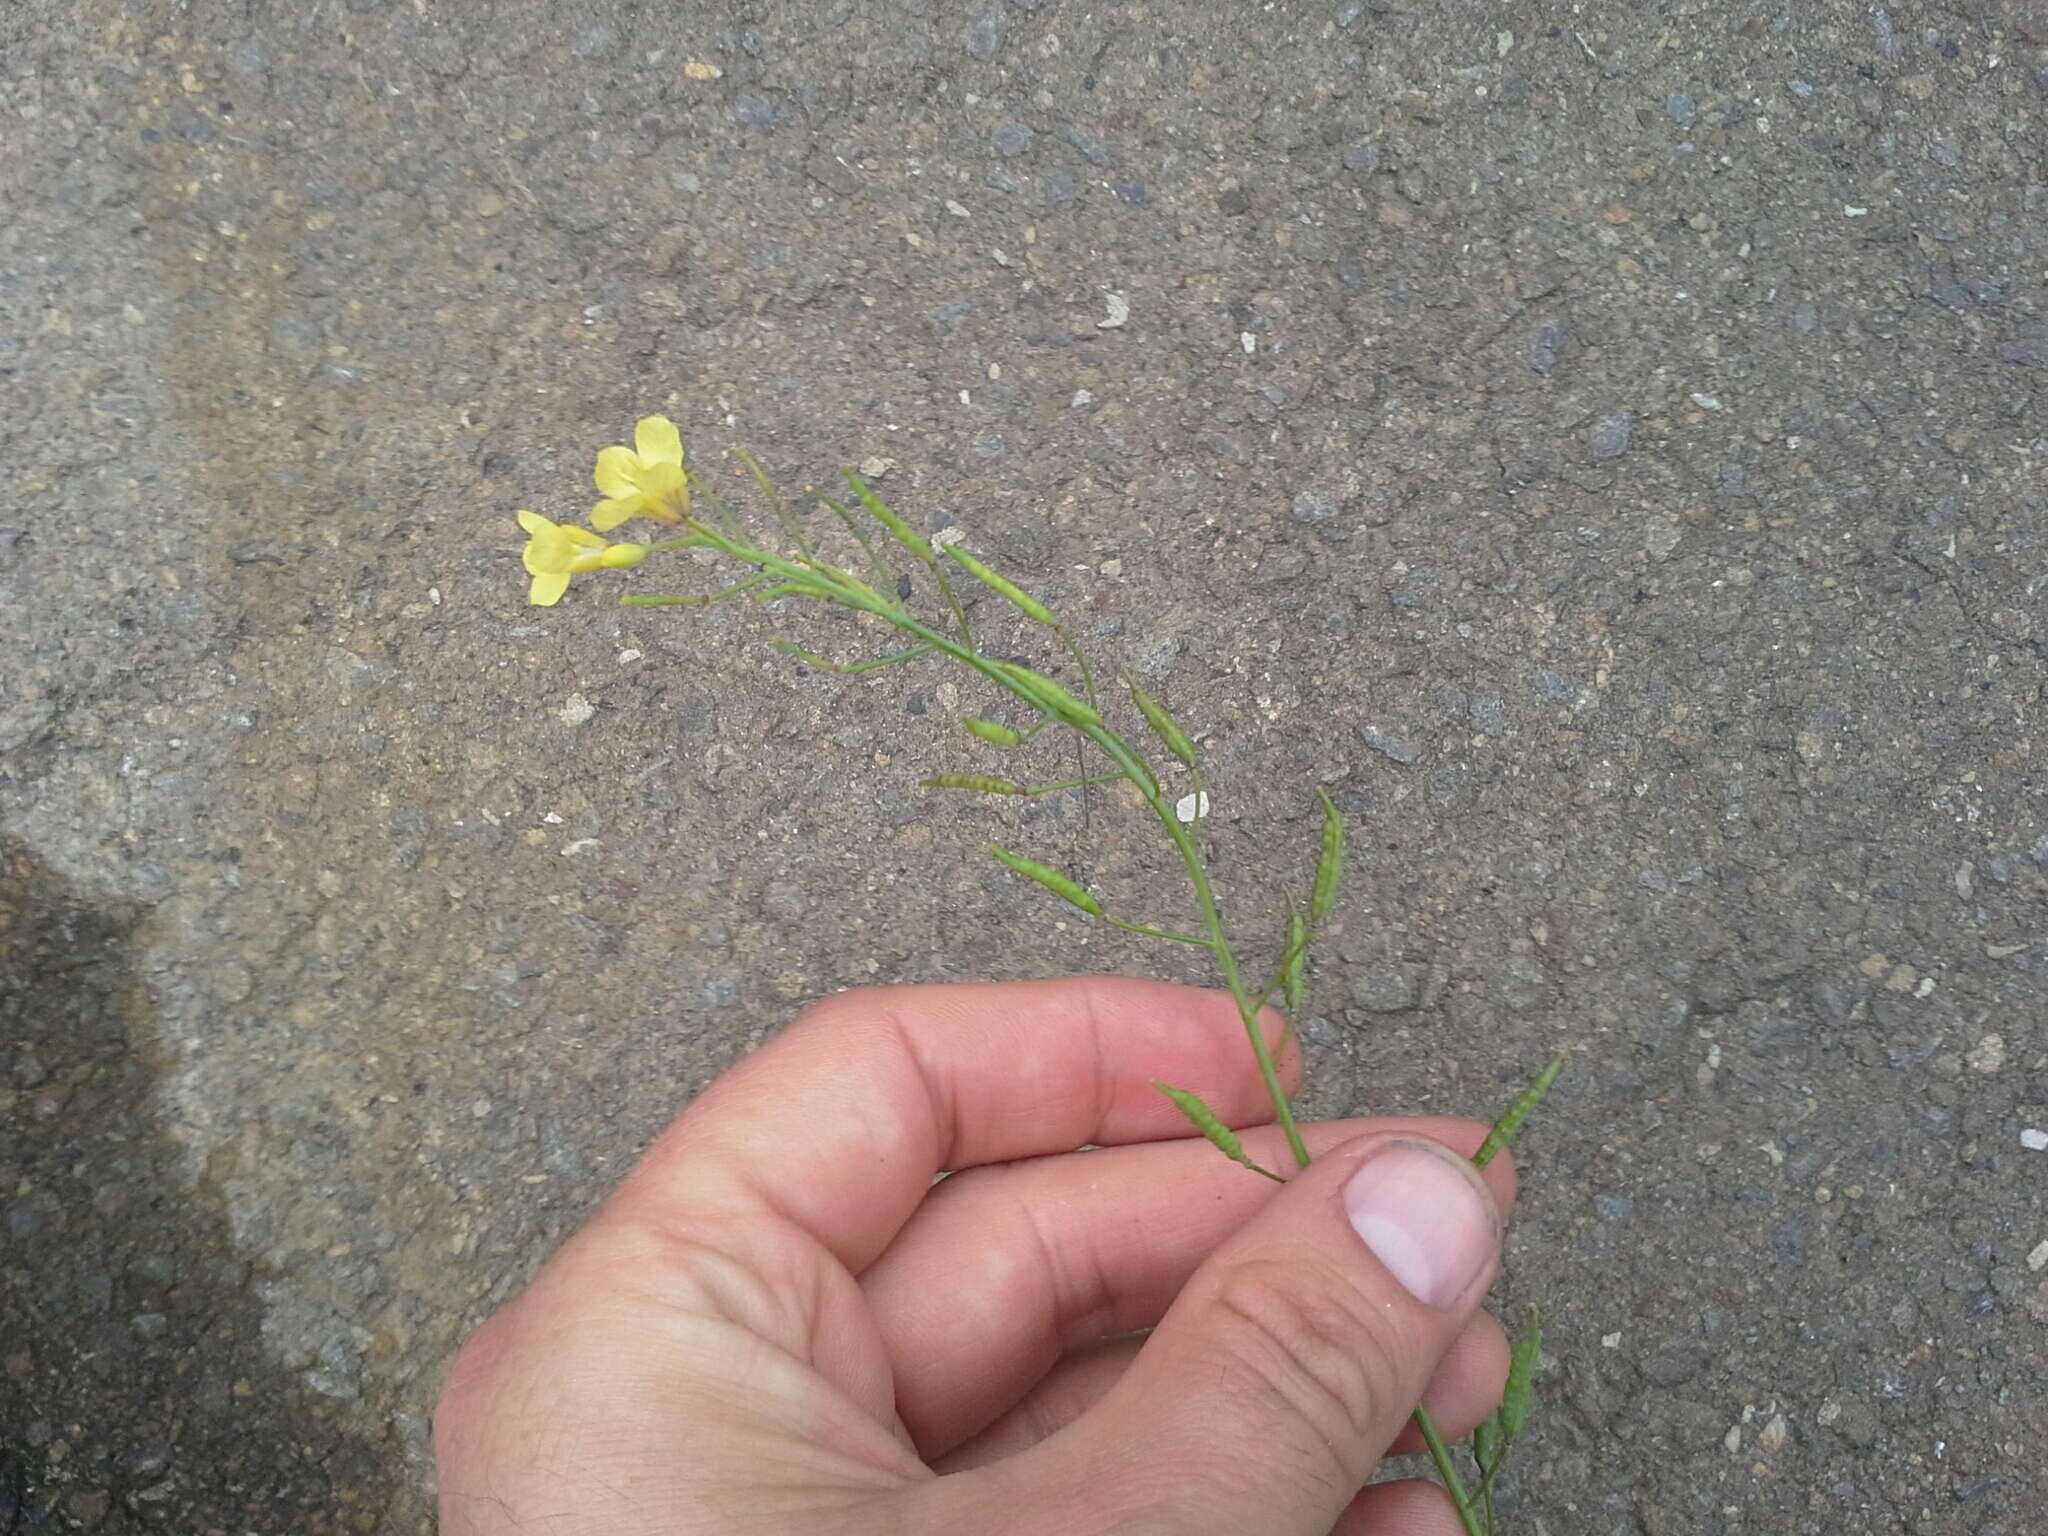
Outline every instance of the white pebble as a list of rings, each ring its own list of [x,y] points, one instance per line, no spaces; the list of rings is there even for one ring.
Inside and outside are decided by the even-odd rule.
[[[428,596],[430,603],[434,606],[439,606],[442,602],[442,595],[438,586],[429,588]]]
[[[579,726],[592,718],[595,712],[593,705],[581,692],[570,694],[558,712],[558,718],[565,726],[574,727]]]
[[[1601,1335],[1601,1343],[1604,1348],[1611,1349],[1619,1349],[1624,1335],[1620,1330]]]
[[[2026,1262],[2030,1271],[2037,1272],[2048,1266],[2048,1240],[2044,1240],[2028,1253]]]
[[[1072,408],[1080,408],[1093,403],[1095,397],[1087,389],[1080,389],[1075,391],[1070,403]]]
[[[2030,1127],[2022,1130],[2019,1137],[2022,1145],[2026,1150],[2039,1151],[2048,1150],[2048,1131]]]
[[[640,659],[644,653],[639,649],[635,648],[628,648],[620,651],[617,659],[620,665],[628,665]]]
[[[1097,322],[1098,328],[1105,329],[1121,328],[1127,324],[1130,313],[1130,306],[1127,296],[1120,292],[1111,291],[1105,294],[1107,317],[1103,320]]]
[[[573,857],[598,846],[599,839],[593,838],[584,838],[575,840],[564,845],[560,851],[563,857]]]
[[[1240,332],[1239,342],[1243,351],[1247,356],[1256,353],[1257,341],[1255,334],[1249,331]]]
[[[1191,823],[1209,813],[1209,798],[1206,792],[1183,796],[1177,801],[1175,809],[1178,819],[1184,823]]]
[[[947,199],[945,205],[948,212],[955,217],[966,218],[971,216],[967,208],[954,199]]]

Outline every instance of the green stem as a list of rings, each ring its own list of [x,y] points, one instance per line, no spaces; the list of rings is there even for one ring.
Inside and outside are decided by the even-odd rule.
[[[1211,940],[1205,937],[1126,921],[1105,912],[1102,916],[1102,921],[1115,928],[1138,935],[1177,942],[1206,949],[1213,948]]]
[[[1488,1536],[1487,1530],[1480,1522],[1480,1516],[1470,1499],[1449,1447],[1442,1439],[1426,1409],[1418,1403],[1414,1411],[1413,1418],[1425,1441],[1438,1474],[1454,1503],[1466,1536]]]
[[[1258,1027],[1259,1007],[1248,991],[1226,933],[1209,879],[1195,846],[1163,793],[1152,788],[1159,780],[1143,756],[1107,726],[1074,723],[1073,728],[1101,748],[1138,787],[1187,868],[1209,944],[1236,1006],[1280,1127],[1298,1167],[1309,1167],[1310,1158],[1282,1086],[1273,1056]],[[933,628],[843,572],[816,562],[807,552],[803,566],[704,525],[703,542],[752,567],[821,586],[832,600],[878,617],[1041,710],[1037,702],[993,662]]]

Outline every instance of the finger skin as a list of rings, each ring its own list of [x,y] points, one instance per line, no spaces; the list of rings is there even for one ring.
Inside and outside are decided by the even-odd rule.
[[[822,1002],[718,1080],[664,1132],[606,1206],[610,1219],[679,1231],[766,1221],[793,1224],[856,1275],[872,1265],[921,1205],[939,1171],[1180,1134],[1183,1121],[1151,1084],[1163,1077],[1200,1094],[1233,1124],[1256,1124],[1272,1113],[1234,1004],[1225,993],[1130,978],[1080,977],[1061,981],[867,989]],[[1261,1021],[1286,1087],[1299,1081],[1301,1054],[1278,1014],[1268,1012]]]
[[[923,1455],[939,1457],[1004,1414],[1065,1356],[1087,1344],[1156,1325],[1201,1261],[1275,1197],[1280,1188],[1221,1157],[1206,1141],[1191,1138],[972,1170],[939,1184],[895,1244],[861,1279],[895,1369],[897,1411]],[[1480,1122],[1420,1118],[1320,1123],[1302,1128],[1313,1156],[1370,1132],[1427,1136],[1469,1157],[1487,1133]],[[1511,1208],[1515,1192],[1513,1166],[1502,1157],[1484,1174],[1503,1212]],[[1278,1130],[1248,1133],[1247,1146],[1270,1166],[1288,1166]]]
[[[1365,1137],[1317,1160],[1201,1265],[1139,1355],[1091,1411],[1027,1452],[928,1484],[916,1495],[927,1513],[965,1530],[1005,1512],[1012,1536],[1103,1536],[1140,1531],[1260,1531],[1265,1536],[1325,1536],[1369,1479],[1482,1301],[1499,1262],[1500,1218],[1485,1184],[1463,1159],[1420,1138]]]
[[[1061,1360],[1025,1397],[986,1429],[934,1462],[935,1471],[947,1473],[983,1466],[1027,1450],[1077,1420],[1105,1396],[1133,1362],[1143,1344],[1142,1336],[1126,1336],[1077,1351]],[[1500,1404],[1511,1349],[1501,1324],[1485,1313],[1468,1324],[1437,1369],[1423,1400],[1443,1438],[1453,1442],[1463,1439]],[[1393,1456],[1425,1454],[1427,1445],[1412,1424],[1403,1429],[1387,1452]]]
[[[1450,1496],[1436,1483],[1413,1478],[1375,1484],[1361,1491],[1332,1528],[1330,1536],[1462,1536],[1463,1529]]]

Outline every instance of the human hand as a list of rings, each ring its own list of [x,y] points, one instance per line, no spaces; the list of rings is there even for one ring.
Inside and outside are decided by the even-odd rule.
[[[1140,980],[1082,980],[856,991],[823,1002],[716,1082],[669,1127],[607,1203],[465,1347],[447,1375],[434,1426],[445,1536],[724,1536],[859,1536],[1258,1533],[1262,1536],[1457,1536],[1448,1497],[1420,1480],[1365,1485],[1383,1454],[1418,1450],[1406,1421],[1422,1399],[1447,1436],[1463,1436],[1498,1403],[1508,1350],[1500,1329],[1480,1310],[1515,1181],[1504,1157],[1478,1175],[1465,1163],[1486,1127],[1454,1120],[1356,1120],[1304,1128],[1315,1163],[1282,1188],[1220,1158],[1152,1086],[1155,1078],[1198,1092],[1232,1126],[1263,1126],[1272,1113],[1229,996]],[[1273,1014],[1262,1019],[1289,1087],[1300,1077],[1299,1049]],[[1245,1132],[1246,1148],[1271,1168],[1290,1164],[1271,1128]]]

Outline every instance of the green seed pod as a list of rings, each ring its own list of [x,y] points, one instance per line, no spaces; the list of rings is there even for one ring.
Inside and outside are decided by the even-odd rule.
[[[1510,1366],[1499,1416],[1503,1433],[1511,1440],[1520,1434],[1526,1425],[1532,1407],[1535,1376],[1540,1362],[1542,1337],[1539,1316],[1533,1307],[1513,1347]]]
[[[1056,628],[1057,622],[1052,613],[1039,601],[955,545],[947,545],[945,552],[979,581],[1004,598],[1035,622]]]
[[[1039,884],[1078,909],[1092,916],[1101,917],[1103,909],[1097,899],[1075,882],[1057,871],[1017,855],[997,846],[992,849],[994,856],[1015,873]]]
[[[1503,1446],[1500,1416],[1497,1412],[1476,1427],[1473,1436],[1473,1455],[1483,1475],[1489,1473],[1498,1462]]]
[[[1193,744],[1165,709],[1154,700],[1135,679],[1126,676],[1124,680],[1140,713],[1171,754],[1185,766],[1191,768],[1196,764]]]
[[[1326,792],[1317,789],[1324,811],[1319,862],[1315,877],[1310,909],[1310,921],[1319,926],[1333,907],[1337,896],[1342,874],[1345,833],[1342,818]]]
[[[884,504],[851,469],[843,472],[865,509],[884,525],[897,542],[927,565],[933,564],[934,557],[930,544],[903,519]]]
[[[1024,736],[1012,727],[995,721],[977,717],[968,717],[963,723],[968,732],[979,740],[1001,747],[1015,747],[1023,742]]]
[[[1565,1056],[1559,1055],[1553,1059],[1540,1076],[1522,1093],[1493,1127],[1472,1159],[1474,1166],[1483,1168],[1506,1147],[1521,1125],[1545,1097],[1565,1064]]]
[[[1284,1182],[1251,1159],[1244,1150],[1238,1136],[1195,1094],[1155,1081],[1153,1086],[1169,1099],[1208,1141],[1232,1161],[1276,1181]]]
[[[1022,787],[1009,780],[990,776],[971,774],[940,774],[921,780],[922,787],[946,790],[963,790],[990,794],[1012,796],[1023,793]]]
[[[1305,976],[1305,960],[1308,944],[1308,927],[1299,909],[1291,907],[1287,955],[1283,973],[1283,996],[1290,1020],[1299,1027],[1306,999]]]
[[[1101,726],[1101,716],[1091,707],[1069,694],[1054,681],[1030,668],[1004,661],[991,661],[992,665],[1015,682],[1025,697],[1045,712],[1075,726]]]

